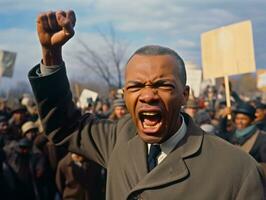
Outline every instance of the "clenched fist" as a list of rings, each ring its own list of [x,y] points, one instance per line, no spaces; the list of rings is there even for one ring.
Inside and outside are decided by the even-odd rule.
[[[43,53],[43,63],[46,65],[50,65],[61,64],[62,60],[61,50],[63,45],[74,35],[74,28],[76,20],[75,13],[71,10],[69,11],[58,11],[54,12],[50,11],[39,14],[37,18],[37,30]]]

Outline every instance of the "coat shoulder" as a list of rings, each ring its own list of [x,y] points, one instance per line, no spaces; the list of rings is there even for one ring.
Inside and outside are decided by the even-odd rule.
[[[131,114],[126,114],[124,117],[119,120],[118,119],[117,126],[117,132],[118,138],[127,138],[128,140],[137,135],[137,130],[135,124],[134,124],[130,115]]]

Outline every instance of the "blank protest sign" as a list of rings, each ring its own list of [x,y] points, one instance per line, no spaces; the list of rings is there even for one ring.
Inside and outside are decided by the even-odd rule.
[[[221,77],[223,76],[234,75],[243,73],[254,72],[256,69],[254,51],[253,38],[251,21],[246,21],[234,24],[216,29],[206,32],[201,35],[201,45],[202,59],[203,75],[204,79]]]

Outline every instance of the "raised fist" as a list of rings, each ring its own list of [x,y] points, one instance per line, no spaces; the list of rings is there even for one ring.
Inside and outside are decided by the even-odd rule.
[[[74,28],[76,20],[74,11],[70,10],[71,11],[58,11],[54,12],[50,11],[42,13],[37,17],[37,30],[42,49],[43,59],[42,57],[43,64],[49,66],[54,65],[58,65],[62,63],[62,47],[74,34]]]
[[[43,48],[47,48],[47,49],[59,47],[63,46],[74,34],[74,28],[76,20],[74,11],[57,11],[55,12],[49,11],[47,12],[41,13],[37,18],[37,30],[40,42]]]

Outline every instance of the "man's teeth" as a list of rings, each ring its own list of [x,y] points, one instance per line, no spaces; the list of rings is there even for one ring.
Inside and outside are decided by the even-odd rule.
[[[158,113],[152,112],[143,112],[142,115],[144,115],[153,116],[157,114]]]
[[[145,128],[158,128],[160,125],[160,123],[158,123],[155,125],[148,125],[144,123],[143,126]]]

